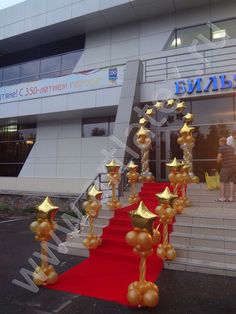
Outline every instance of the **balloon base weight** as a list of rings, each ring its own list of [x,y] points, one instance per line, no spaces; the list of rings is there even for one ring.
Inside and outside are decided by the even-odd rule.
[[[119,200],[115,199],[116,200],[113,200],[112,199],[107,202],[107,207],[112,210],[114,210],[121,207],[122,206]]]
[[[102,239],[98,236],[95,234],[88,234],[86,238],[83,240],[83,244],[86,248],[91,249],[95,249],[101,245],[102,243]]]
[[[49,267],[43,267],[43,268],[38,266],[35,270],[33,274],[33,282],[38,286],[52,284],[56,283],[58,280],[58,275],[52,265],[47,266]]]
[[[158,286],[153,283],[149,281],[136,281],[132,283],[128,286],[128,290],[127,297],[129,304],[134,307],[154,307],[158,304],[159,300],[159,290]]]
[[[143,183],[150,182],[154,182],[155,180],[155,178],[151,172],[147,172],[149,173],[141,173],[139,180],[139,182]]]
[[[140,198],[138,194],[132,194],[134,195],[130,195],[128,199],[129,204],[138,203],[140,200]]]

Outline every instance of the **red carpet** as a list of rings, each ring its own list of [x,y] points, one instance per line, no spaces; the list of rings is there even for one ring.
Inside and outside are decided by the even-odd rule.
[[[140,258],[132,253],[132,249],[125,241],[125,236],[128,231],[132,230],[131,221],[128,212],[133,209],[137,208],[137,204],[121,208],[116,211],[115,215],[110,221],[110,225],[105,228],[103,234],[103,245],[95,250],[90,250],[90,257],[81,263],[71,269],[60,276],[58,283],[50,286],[49,288],[86,296],[94,297],[102,299],[116,302],[127,305],[126,295],[128,286],[131,282],[139,279],[139,264]],[[158,203],[155,194],[163,191],[167,184],[165,183],[145,183],[141,190],[140,195],[146,206],[153,212]],[[164,263],[154,254],[147,259],[147,280],[155,282],[161,271]]]

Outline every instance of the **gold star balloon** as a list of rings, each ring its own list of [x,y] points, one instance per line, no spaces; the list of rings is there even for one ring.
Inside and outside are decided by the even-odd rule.
[[[144,117],[139,120],[139,124],[145,126],[147,124],[148,120]]]
[[[145,114],[148,116],[153,116],[154,114],[153,108],[150,108],[146,110]]]
[[[148,136],[150,133],[150,131],[143,126],[142,125],[137,133],[138,138],[140,136]]]
[[[176,112],[181,113],[186,107],[185,103],[184,102],[183,100],[182,102],[178,103],[177,104],[176,108]]]
[[[184,117],[184,121],[188,123],[192,121],[193,119],[193,114],[187,113]]]
[[[102,196],[103,192],[97,189],[95,185],[93,185],[90,189],[88,193],[87,194],[88,198],[91,199],[95,199],[100,200]]]
[[[158,100],[154,106],[157,110],[161,110],[159,109],[163,108],[163,103],[159,101]]]
[[[37,207],[37,210],[40,212],[46,213],[47,214],[53,211],[58,209],[58,207],[53,205],[49,197],[46,197],[44,201]]]
[[[138,165],[136,164],[132,161],[130,161],[130,162],[127,166],[127,168],[128,170],[137,169]]]
[[[137,227],[142,229],[146,229],[152,236],[153,233],[153,223],[157,217],[158,216],[154,214],[150,211],[148,209],[142,201],[141,201],[137,209],[130,212],[128,213],[130,214],[133,227]]]
[[[165,165],[171,168],[178,168],[182,166],[182,163],[178,162],[178,160],[176,158],[176,156],[171,163],[168,163]]]
[[[195,128],[193,127],[188,126],[188,124],[186,123],[184,123],[183,127],[179,130],[180,134],[184,134],[184,133],[188,134],[195,130]]]
[[[106,166],[108,172],[117,171],[119,170],[120,166],[118,163],[117,164],[113,158],[110,162],[105,165],[105,168]]]
[[[172,194],[167,186],[164,191],[161,193],[156,194],[156,195],[160,201],[160,202],[164,202],[171,203],[174,199],[178,197],[176,194]]]
[[[172,108],[174,106],[175,102],[175,100],[173,99],[169,99],[167,102],[167,107]]]

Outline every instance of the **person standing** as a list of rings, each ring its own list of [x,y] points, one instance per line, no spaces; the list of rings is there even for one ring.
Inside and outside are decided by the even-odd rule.
[[[220,197],[218,201],[222,202],[226,201],[225,194],[225,184],[229,182],[230,190],[230,194],[228,200],[228,201],[233,202],[234,187],[234,183],[236,174],[236,164],[235,151],[233,147],[227,144],[227,138],[223,137],[219,139],[219,146],[217,158],[217,163],[222,162],[222,167],[220,173]]]
[[[233,130],[231,134],[231,136],[227,137],[227,145],[229,145],[234,149],[235,155],[236,153],[236,130]]]

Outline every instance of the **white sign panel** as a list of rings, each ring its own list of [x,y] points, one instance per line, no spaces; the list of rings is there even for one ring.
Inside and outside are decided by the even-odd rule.
[[[5,86],[0,88],[0,104],[9,102],[33,99],[36,98],[54,96],[62,94],[73,93],[98,89],[118,86],[123,84],[125,66],[123,65],[106,68],[91,70],[69,75],[56,78],[44,79],[36,81],[23,83],[17,84],[19,85]]]

